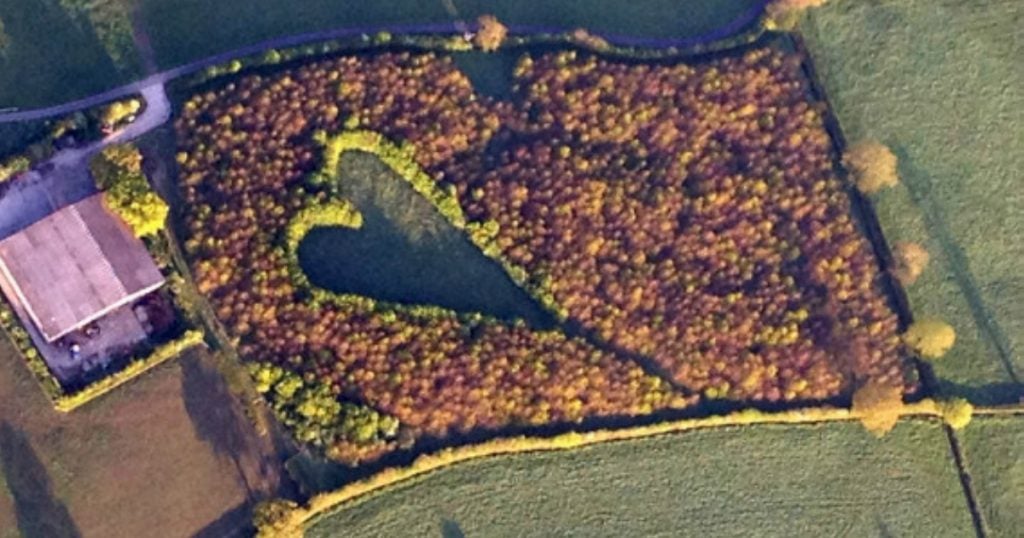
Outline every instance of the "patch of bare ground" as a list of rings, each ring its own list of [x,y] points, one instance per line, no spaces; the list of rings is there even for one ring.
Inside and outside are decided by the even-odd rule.
[[[206,352],[194,351],[145,375],[70,414],[55,412],[6,338],[0,340],[0,426],[4,435],[0,448],[0,537],[27,535],[101,537],[168,537],[245,535],[255,501],[292,493],[282,480],[282,468],[272,443],[256,434]]]

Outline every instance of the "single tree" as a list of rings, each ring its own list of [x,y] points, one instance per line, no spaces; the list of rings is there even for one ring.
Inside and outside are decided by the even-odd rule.
[[[927,318],[913,323],[903,336],[904,342],[913,350],[926,359],[937,359],[945,355],[955,342],[956,336],[954,328],[942,320],[931,318]]]
[[[492,15],[483,15],[478,18],[479,29],[474,38],[474,44],[484,51],[489,52],[497,50],[502,44],[506,38],[508,33],[507,27],[498,21],[496,17]]]
[[[873,194],[885,188],[894,186],[898,183],[897,158],[888,147],[874,140],[866,140],[854,144],[849,147],[844,155],[843,160],[853,177],[859,190],[866,194]]]
[[[902,391],[900,387],[874,380],[869,380],[854,393],[852,410],[866,428],[877,437],[882,437],[894,428],[903,410]]]
[[[924,270],[928,263],[930,258],[929,253],[921,245],[911,242],[900,242],[895,245],[894,258],[895,256],[895,266],[892,272],[902,284],[909,285],[914,283]]]

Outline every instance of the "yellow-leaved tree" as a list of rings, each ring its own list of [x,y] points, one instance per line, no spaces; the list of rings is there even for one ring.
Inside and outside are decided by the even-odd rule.
[[[107,147],[90,162],[90,168],[100,190],[104,191],[106,204],[110,210],[121,217],[129,226],[137,237],[145,237],[157,234],[163,229],[169,212],[169,206],[151,188],[142,171],[142,156],[134,146],[126,144]]]
[[[915,322],[911,325],[903,336],[904,342],[912,349],[926,359],[938,359],[945,355],[955,342],[956,336],[954,328],[944,321],[933,318],[927,318]]]
[[[878,437],[882,437],[894,428],[903,410],[902,388],[875,380],[870,380],[862,386],[854,393],[852,411],[858,417],[865,428]]]
[[[506,38],[509,30],[493,15],[483,15],[478,18],[479,28],[473,39],[475,45],[484,51],[489,52],[497,50],[502,44]]]
[[[894,253],[895,265],[893,273],[902,284],[909,285],[914,283],[924,270],[928,263],[930,258],[929,253],[921,245],[911,242],[900,242],[895,245]]]
[[[851,145],[844,154],[843,161],[850,171],[856,183],[857,189],[866,194],[873,194],[885,188],[895,186],[899,181],[897,169],[897,158],[888,147],[874,140],[864,140]]]

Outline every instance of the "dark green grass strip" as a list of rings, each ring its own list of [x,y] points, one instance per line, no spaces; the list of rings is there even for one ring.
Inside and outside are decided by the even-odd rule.
[[[958,471],[960,481],[968,506],[977,537],[982,538],[988,538],[988,527],[985,522],[983,514],[979,507],[978,496],[959,440],[954,430],[948,425],[944,424],[943,427],[949,443],[951,453]]]

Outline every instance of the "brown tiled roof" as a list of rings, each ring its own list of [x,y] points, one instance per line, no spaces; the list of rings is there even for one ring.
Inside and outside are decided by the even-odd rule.
[[[124,222],[105,208],[101,193],[59,210],[0,242],[0,268],[44,337],[49,341],[53,341],[152,291],[162,285],[164,279],[145,247]]]

